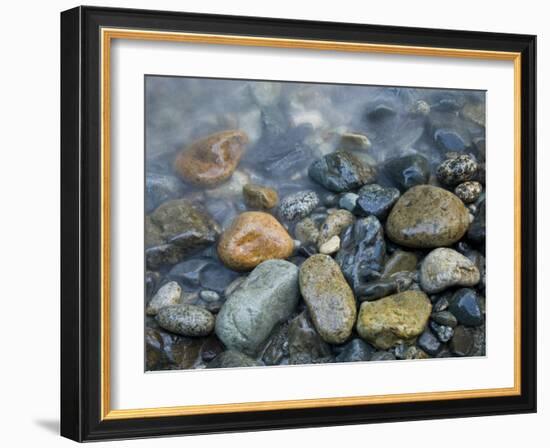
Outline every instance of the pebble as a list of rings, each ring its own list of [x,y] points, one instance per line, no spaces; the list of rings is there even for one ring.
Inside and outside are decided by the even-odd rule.
[[[427,328],[419,337],[417,343],[418,347],[427,353],[433,356],[437,355],[441,347],[441,344],[437,337]]]
[[[343,346],[342,349],[335,359],[336,362],[354,362],[369,361],[376,350],[371,345],[366,343],[362,340],[358,338],[355,338]]]
[[[373,146],[367,135],[356,133],[347,132],[342,135],[338,146],[340,150],[359,150],[364,151],[368,150]]]
[[[219,241],[217,250],[221,261],[231,269],[239,271],[251,270],[265,260],[274,259],[285,259],[292,255],[294,248],[294,242],[286,230],[272,215],[262,212],[244,212],[235,219],[229,228],[224,231]]]
[[[299,299],[298,276],[298,268],[290,262],[281,260],[269,260],[263,262],[255,268],[233,294],[229,296],[219,312],[216,322],[216,333],[218,337],[227,347],[253,356],[270,335],[276,326],[289,318],[296,308]]]
[[[279,200],[277,192],[274,189],[255,184],[245,184],[242,189],[244,200],[248,207],[262,210],[267,210],[276,206]]]
[[[473,157],[469,155],[459,155],[459,156],[445,160],[438,167],[436,173],[438,180],[444,184],[449,186],[453,186],[470,180],[475,177],[477,170],[477,163]]]
[[[389,187],[383,187],[377,184],[372,184],[362,187],[358,192],[359,196],[356,203],[359,214],[366,216],[370,215],[374,215],[380,219],[385,218],[390,210],[399,198],[400,194],[399,190],[397,188]]]
[[[476,266],[467,258],[453,249],[445,248],[438,248],[430,252],[422,262],[420,272],[420,282],[423,290],[429,293],[436,293],[453,286],[475,286],[480,280],[480,273]]]
[[[408,272],[400,272],[389,277],[383,278],[367,283],[358,288],[355,293],[359,302],[376,300],[383,297],[399,292],[403,292],[411,287],[413,280],[413,274]]]
[[[355,193],[349,192],[341,195],[341,196],[338,203],[340,207],[341,208],[353,213],[356,210],[357,202],[359,195]]]
[[[294,193],[287,196],[282,200],[279,206],[279,215],[284,219],[288,221],[292,221],[304,218],[312,212],[318,205],[320,201],[318,196],[314,191],[308,190],[307,190]]]
[[[418,185],[427,184],[430,176],[429,164],[426,158],[420,155],[415,154],[411,154],[389,160],[384,164],[384,170],[402,192]]]
[[[454,333],[453,328],[449,326],[437,324],[436,322],[432,321],[430,323],[430,328],[440,341],[444,343],[448,342],[452,337]]]
[[[451,350],[455,355],[460,356],[470,356],[472,351],[474,348],[474,341],[473,330],[469,328],[463,326],[459,326],[454,329],[454,334],[450,342],[449,346]]]
[[[294,229],[294,235],[301,243],[305,245],[312,244],[316,244],[319,237],[319,230],[318,226],[314,220],[310,217],[306,217],[299,221],[296,225]]]
[[[479,299],[476,291],[470,288],[461,288],[454,293],[450,301],[449,311],[454,315],[460,324],[468,326],[480,326],[483,322],[483,316]]]
[[[431,315],[433,321],[441,325],[448,326],[453,328],[457,326],[458,322],[455,316],[449,311],[438,311]],[[434,305],[434,310],[435,310],[437,305]]]
[[[182,150],[177,156],[174,163],[175,170],[184,180],[195,185],[210,187],[218,185],[230,178],[237,166],[248,142],[248,137],[243,131],[235,130],[229,130],[216,133],[194,142],[190,145]]]
[[[210,312],[200,307],[193,305],[186,305],[183,304],[165,307],[159,310],[156,316],[157,321],[162,328],[174,333],[185,336],[206,336],[211,333],[214,328],[215,317]]]
[[[200,291],[199,296],[203,301],[208,302],[216,302],[220,300],[221,298],[220,294],[215,291],[209,290],[204,290]]]
[[[376,171],[372,166],[364,164],[355,156],[348,152],[338,151],[327,155],[322,158],[317,160],[310,165],[308,172],[311,179],[331,191],[338,192],[344,192],[353,190],[376,180]]]
[[[158,313],[160,309],[167,306],[176,305],[181,302],[182,294],[182,289],[177,282],[172,281],[167,283],[160,288],[153,297],[148,304],[146,310],[146,314],[150,316],[154,316]]]
[[[407,247],[418,248],[430,248],[450,245],[460,240],[467,230],[470,223],[468,211],[460,199],[453,194],[441,188],[428,185],[420,185],[410,189],[401,196],[389,214],[386,224],[386,231],[389,238],[396,243]]]
[[[461,199],[465,204],[469,204],[475,202],[479,197],[483,189],[482,183],[475,181],[468,181],[457,185],[454,191],[455,195]]]
[[[352,291],[345,279],[337,263],[327,255],[317,254],[309,258],[301,265],[299,276],[300,291],[307,306],[316,329],[325,342],[336,344],[345,342],[350,336],[354,326],[357,313],[355,299]]]
[[[337,252],[340,248],[341,241],[339,236],[335,235],[328,240],[319,247],[319,253],[322,254],[327,255],[331,255]]]
[[[386,262],[382,274],[382,278],[387,278],[398,272],[415,272],[418,260],[417,255],[412,252],[405,251],[401,250],[396,250]]]
[[[249,357],[244,354],[234,350],[228,350],[221,353],[212,360],[206,367],[207,369],[216,368],[227,368],[248,367],[252,367],[261,366],[261,363]]]
[[[404,342],[409,342],[422,333],[426,327],[431,312],[432,306],[425,293],[418,291],[406,291],[375,301],[362,303],[357,321],[357,331],[362,338],[376,347],[384,350]]]
[[[312,364],[330,362],[332,357],[331,348],[320,336],[315,329],[306,310],[290,321],[288,336],[289,364],[295,365],[298,364]]]
[[[479,207],[478,212],[468,230],[467,236],[471,240],[477,243],[485,242],[486,234],[486,211],[485,200],[483,200]]]
[[[338,236],[347,228],[355,222],[355,217],[348,211],[343,209],[339,209],[330,212],[320,227],[317,243],[319,248],[324,244],[336,236]]]

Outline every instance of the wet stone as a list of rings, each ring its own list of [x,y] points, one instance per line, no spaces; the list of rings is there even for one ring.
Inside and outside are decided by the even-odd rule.
[[[286,358],[288,361],[289,354],[288,331],[288,323],[285,323],[276,330],[269,340],[262,356],[262,359],[265,365],[280,365]]]
[[[292,221],[302,219],[311,213],[319,204],[319,196],[313,191],[309,190],[305,190],[284,197],[279,206],[278,210],[281,217],[288,221]]]
[[[289,353],[289,364],[310,364],[331,362],[332,356],[330,347],[320,336],[315,329],[306,310],[290,321],[288,333]]]
[[[457,326],[458,322],[455,316],[449,311],[443,311],[438,311],[434,313],[431,317],[433,321],[441,325],[448,326],[453,328]],[[438,308],[442,308],[436,304],[434,307],[434,312]],[[445,298],[441,300],[446,300]]]
[[[461,288],[454,293],[450,301],[449,311],[454,315],[460,324],[468,326],[478,326],[482,324],[483,320],[483,314],[481,310],[480,302],[476,291],[470,288]]]
[[[319,247],[319,252],[320,254],[329,255],[336,253],[340,249],[341,241],[339,237],[340,236],[335,235],[325,242]]]
[[[360,339],[357,338],[352,340],[343,346],[340,352],[335,359],[336,362],[348,362],[369,361],[375,351],[373,347]]]
[[[158,331],[150,328],[147,328],[145,332],[145,347],[146,369],[147,371],[156,370],[161,364],[164,359],[163,348],[163,342],[161,337]]]
[[[415,186],[423,184],[427,184],[430,176],[429,164],[426,158],[420,155],[412,154],[392,159],[387,162],[384,167],[385,172],[402,192],[407,190]]]
[[[383,187],[377,184],[371,184],[363,187],[358,191],[359,197],[357,200],[356,205],[359,213],[366,216],[370,215],[374,215],[380,219],[385,218],[390,210],[398,199],[400,195],[398,188],[388,187]]]
[[[420,336],[417,341],[417,345],[423,350],[427,353],[433,356],[437,354],[441,347],[441,344],[437,337],[427,328]]]
[[[193,305],[182,304],[161,308],[156,316],[157,321],[161,327],[171,332],[184,336],[205,336],[213,332],[215,319],[213,315],[208,311],[200,307]]]
[[[227,368],[250,367],[254,367],[262,365],[261,363],[240,352],[232,350],[228,350],[221,353],[208,363],[206,367],[207,369],[216,368]]]
[[[146,315],[153,316],[157,314],[161,308],[163,308],[167,306],[176,305],[181,302],[182,294],[182,290],[177,282],[172,281],[172,282],[167,283],[160,288],[153,297],[148,304],[146,310]]]
[[[405,251],[401,250],[396,250],[386,262],[382,275],[382,278],[386,278],[391,276],[396,273],[401,272],[415,272],[418,260],[417,256],[412,252]]]
[[[467,181],[456,186],[454,192],[464,203],[469,204],[476,201],[479,197],[483,189],[482,184],[476,181]]]
[[[370,361],[387,361],[396,360],[396,358],[394,354],[390,352],[386,351],[376,351],[371,357]]]
[[[389,277],[384,278],[367,283],[364,284],[355,291],[359,302],[376,300],[380,298],[388,296],[392,294],[405,291],[412,285],[413,277],[412,273],[400,272]]]
[[[430,252],[422,262],[420,272],[420,281],[423,290],[429,293],[436,293],[453,286],[475,286],[480,280],[480,273],[476,266],[466,257],[454,250],[447,248],[438,248]]]
[[[432,331],[437,337],[441,342],[445,343],[449,341],[452,337],[454,333],[453,328],[449,326],[441,325],[438,324],[433,321],[431,321],[429,326]]]
[[[474,348],[474,344],[473,329],[462,326],[459,326],[454,329],[454,334],[450,342],[450,348],[453,353],[458,356],[470,356]]]
[[[484,241],[486,236],[486,217],[485,200],[480,204],[478,212],[473,221],[468,231],[467,235],[469,239],[475,242],[480,243]]]
[[[150,213],[155,210],[158,206],[167,201],[182,196],[183,192],[182,184],[180,180],[174,176],[154,173],[147,173],[145,181],[145,212]]]
[[[452,130],[444,129],[438,129],[434,134],[434,140],[441,150],[444,152],[452,151],[461,152],[465,151],[467,147],[466,143],[460,134]]]
[[[274,189],[255,184],[245,184],[242,189],[245,203],[251,208],[260,209],[270,209],[276,206],[278,202],[278,194]]]
[[[359,197],[359,195],[355,193],[347,192],[349,193],[344,193],[340,198],[338,203],[340,207],[341,208],[353,213],[356,211],[357,201]]]
[[[221,294],[228,285],[237,278],[239,274],[225,267],[219,263],[209,263],[200,270],[199,279],[200,286],[205,289],[211,290],[216,293]]]
[[[473,157],[469,155],[460,155],[456,157],[447,159],[438,166],[436,174],[439,181],[446,185],[453,186],[470,180],[475,177],[477,170],[477,163]]]
[[[319,248],[328,241],[334,237],[340,235],[343,231],[354,223],[355,218],[348,210],[339,209],[330,212],[322,224],[319,230],[319,234],[317,242]]]

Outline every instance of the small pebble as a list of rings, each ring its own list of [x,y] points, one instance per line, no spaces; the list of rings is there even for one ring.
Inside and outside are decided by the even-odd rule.
[[[336,235],[331,238],[323,244],[321,245],[319,249],[319,253],[327,255],[330,255],[336,253],[340,248],[341,240],[340,242],[340,237]]]

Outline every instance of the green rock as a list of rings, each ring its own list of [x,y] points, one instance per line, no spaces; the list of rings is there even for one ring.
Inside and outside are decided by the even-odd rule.
[[[441,188],[429,185],[420,185],[410,189],[400,197],[387,218],[386,230],[388,237],[393,241],[404,246],[414,248],[431,248],[451,245],[461,239],[467,230],[470,223],[468,211],[461,200],[455,195],[448,191]]]
[[[357,313],[355,298],[338,265],[330,256],[317,254],[310,257],[301,265],[299,279],[301,293],[306,303],[315,327],[323,340],[329,343],[336,344],[345,342],[351,334]]]
[[[357,331],[363,339],[380,349],[385,350],[403,342],[407,343],[411,342],[425,330],[432,308],[428,295],[420,291],[406,291],[371,302],[363,302],[360,308],[357,324]]]

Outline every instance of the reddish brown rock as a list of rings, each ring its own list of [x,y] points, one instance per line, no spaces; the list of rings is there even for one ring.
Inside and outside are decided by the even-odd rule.
[[[282,225],[270,214],[262,212],[245,212],[236,217],[228,229],[222,234],[218,246],[218,253],[222,262],[231,269],[242,271],[251,270],[263,261],[271,259],[285,259],[292,254],[294,246],[293,240]]]
[[[179,175],[186,181],[196,185],[209,187],[218,185],[231,177],[239,162],[248,141],[247,135],[243,132],[239,130],[229,130],[216,133],[194,142],[182,150],[176,157],[174,166]]]

